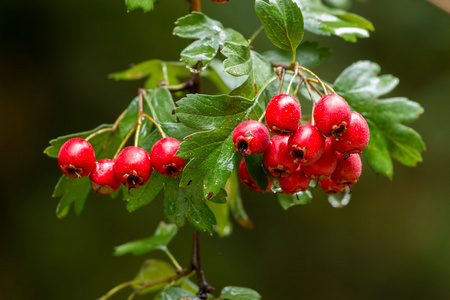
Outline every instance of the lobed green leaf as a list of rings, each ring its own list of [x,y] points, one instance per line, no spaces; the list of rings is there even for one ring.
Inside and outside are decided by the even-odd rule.
[[[244,157],[247,168],[247,169],[251,177],[255,181],[257,185],[262,191],[266,191],[269,181],[267,176],[266,173],[263,161],[263,154],[254,154]]]
[[[308,41],[304,41],[299,46],[296,51],[296,61],[302,66],[307,68],[311,68],[315,67],[319,65],[327,59],[331,54],[331,49],[328,47],[319,47],[317,42]],[[263,57],[269,61],[289,65],[292,58],[292,52],[280,49],[276,50],[270,50],[262,53]]]
[[[281,194],[283,193],[277,193],[277,197],[278,203],[284,210],[286,210],[293,206],[300,205],[304,205],[309,204],[312,200],[312,193],[308,190],[304,192],[299,192],[295,194],[291,195]]]
[[[62,218],[66,216],[70,210],[70,208],[74,203],[75,212],[78,216],[84,207],[86,200],[91,188],[88,177],[76,178],[72,178],[62,175],[59,180],[55,187],[52,197],[57,198],[61,197],[57,207],[56,212],[58,218]]]
[[[162,189],[166,180],[166,177],[153,170],[151,177],[147,183],[137,189],[124,189],[123,194],[123,198],[127,203],[126,207],[129,212],[132,212],[152,202]]]
[[[151,259],[145,261],[139,272],[133,280],[144,284],[149,282],[153,282],[167,278],[174,277],[176,273],[172,265],[164,261]],[[140,291],[139,295],[158,291],[165,287],[170,283],[165,282],[163,283],[151,286]],[[133,285],[133,289],[137,289],[143,285]]]
[[[184,289],[177,287],[171,287],[169,288],[158,295],[156,296],[154,300],[178,300],[182,299],[197,300],[201,300],[196,295]]]
[[[126,5],[127,7],[127,11],[129,12],[137,9],[140,8],[145,12],[148,12],[154,9],[154,4],[160,1],[158,0],[125,0]]]
[[[261,299],[261,297],[259,293],[249,288],[232,286],[227,286],[229,287],[224,287],[221,292],[221,297],[231,300],[257,300]]]

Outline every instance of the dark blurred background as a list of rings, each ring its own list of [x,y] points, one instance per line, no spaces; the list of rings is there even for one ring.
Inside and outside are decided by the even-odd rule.
[[[140,11],[127,13],[123,0],[58,0],[35,1],[1,0],[0,5],[0,102],[1,148],[0,255],[0,299],[44,299],[49,300],[96,299],[121,282],[133,279],[145,258],[164,258],[163,253],[155,252],[145,256],[112,256],[113,247],[127,241],[151,235],[162,217],[162,198],[133,213],[127,213],[123,200],[91,195],[82,214],[78,217],[72,212],[61,221],[54,216],[57,200],[50,197],[60,174],[56,162],[42,154],[49,140],[58,136],[90,129],[102,123],[112,123],[137,92],[142,82],[117,82],[107,79],[107,74],[125,69],[131,64],[154,58],[176,61],[187,42],[172,35],[173,24],[177,18],[187,13],[188,5],[182,0],[162,0],[153,13],[145,14]],[[246,208],[256,227],[250,231],[234,225],[234,232],[228,239],[201,234],[202,257],[207,280],[219,290],[226,285],[248,286],[257,290],[267,299],[450,299],[450,161],[448,131],[450,72],[450,15],[426,1],[412,0],[369,0],[354,2],[350,10],[372,21],[376,29],[369,38],[350,44],[336,37],[327,38],[306,34],[305,40],[318,40],[322,46],[331,46],[333,53],[329,60],[314,70],[320,77],[332,82],[343,69],[357,60],[368,59],[380,64],[383,74],[392,74],[400,78],[400,85],[388,96],[405,96],[422,104],[426,113],[411,125],[421,134],[428,148],[423,155],[424,161],[413,169],[395,163],[394,181],[377,176],[365,166],[361,181],[353,188],[353,199],[345,209],[332,209],[322,192],[316,191],[314,201],[306,207],[295,207],[285,212],[277,205],[274,196],[243,192]],[[233,0],[222,5],[203,0],[204,13],[249,36],[261,25],[253,11],[254,1]],[[191,253],[191,229],[187,225],[168,246],[183,265],[188,265]],[[255,49],[261,51],[272,49],[268,39],[262,35],[255,41]],[[125,299],[127,294],[123,293],[115,299]]]

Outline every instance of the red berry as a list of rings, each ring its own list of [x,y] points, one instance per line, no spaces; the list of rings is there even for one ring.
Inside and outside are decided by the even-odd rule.
[[[302,170],[304,174],[312,179],[328,179],[334,171],[336,167],[337,163],[337,155],[336,151],[333,146],[330,138],[327,138],[325,142],[325,149],[323,154],[318,160],[311,164],[306,165],[302,165]]]
[[[183,169],[186,164],[186,159],[180,158],[174,155],[178,151],[180,143],[177,139],[170,137],[165,137],[156,142],[152,148],[150,155],[151,160],[153,168],[159,173],[165,176],[176,177]]]
[[[245,160],[243,158],[238,168],[238,172],[240,179],[241,183],[251,190],[261,192],[261,188],[259,188],[254,180],[250,175],[246,166]],[[266,190],[266,192],[271,192],[271,188],[273,184],[272,180],[268,179],[268,186]]]
[[[343,133],[341,137],[337,137],[333,142],[333,145],[337,151],[347,156],[351,153],[362,153],[363,149],[368,145],[370,134],[368,125],[365,119],[357,112],[351,111],[351,119],[347,131]]]
[[[288,143],[288,147],[289,155],[294,158],[296,162],[302,164],[302,165],[311,164],[318,160],[324,152],[325,146],[325,138],[319,130],[314,126],[307,124],[300,126],[296,132],[289,137]]]
[[[58,156],[58,165],[60,169],[63,173],[69,177],[76,178],[83,177],[89,175],[95,164],[95,153],[93,148],[91,144],[87,141],[81,138],[72,138],[64,143],[60,149]]]
[[[345,188],[346,185],[337,185],[330,180],[332,179],[321,179],[320,181],[319,179],[319,184],[324,191],[329,194],[338,194],[342,192]]]
[[[271,139],[268,147],[264,153],[263,160],[265,166],[271,173],[275,177],[287,177],[291,173],[295,171],[299,165],[299,164],[295,162],[293,158],[288,154],[288,150],[287,146],[289,137],[285,136],[275,135]]]
[[[351,154],[347,157],[341,156],[343,155],[338,155],[338,160],[337,165],[335,171],[331,174],[331,179],[335,184],[340,185],[352,185],[357,182],[361,174],[362,165],[361,160],[359,154]]]
[[[250,120],[242,123],[237,126],[233,132],[232,138],[233,140],[235,150],[239,152],[243,156],[251,155],[253,153],[263,153],[269,145],[270,137],[269,132],[264,124],[260,122],[254,120]]]
[[[289,95],[285,94],[280,94],[273,97],[269,102],[266,109],[265,119],[270,132],[279,135],[289,135],[297,130],[301,117],[301,108],[299,102],[293,97]]]
[[[291,195],[296,193],[298,192],[305,191],[308,189],[311,179],[305,176],[305,174],[300,170],[298,170],[286,177],[278,179],[279,184],[283,192],[283,193]]]
[[[150,157],[148,153],[144,149],[137,147],[133,146],[129,146],[122,150],[116,158],[116,162],[114,168],[114,172],[118,180],[128,188],[138,188],[149,180],[152,172],[152,167]]]
[[[328,94],[321,98],[315,105],[313,115],[315,124],[320,131],[327,136],[340,136],[346,131],[349,124],[351,115],[349,106],[343,98],[336,94]]]
[[[119,180],[117,178],[114,173],[114,166],[115,162],[110,159],[103,159],[96,162],[94,167],[89,176],[90,180],[91,186],[94,192],[98,194],[109,194],[115,191],[119,188],[120,184]]]

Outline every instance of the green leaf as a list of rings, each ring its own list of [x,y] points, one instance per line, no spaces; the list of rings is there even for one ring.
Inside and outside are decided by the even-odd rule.
[[[179,37],[196,40],[181,52],[181,58],[190,69],[204,70],[217,53],[220,47],[223,43],[226,37],[226,33],[221,23],[210,18],[199,12],[192,12],[192,13],[177,20],[173,33]]]
[[[381,69],[377,64],[367,61],[360,61],[353,64],[341,73],[336,80],[333,86],[336,91],[347,100],[352,109],[362,114],[367,120],[371,134],[369,145],[363,153],[369,165],[374,171],[391,179],[393,175],[393,167],[390,156],[407,166],[413,166],[422,161],[421,152],[426,149],[423,140],[417,132],[401,123],[411,122],[419,117],[423,112],[423,108],[416,102],[400,97],[384,99],[377,98],[393,90],[398,83],[398,79],[390,75],[377,76]]]
[[[231,75],[235,76],[239,76],[246,75],[250,73],[252,69],[252,65],[250,48],[248,43],[244,44],[240,44],[232,42],[225,42],[224,47],[221,51],[222,54],[228,58],[223,61],[224,70]]]
[[[295,194],[291,195],[281,194],[283,193],[277,193],[277,199],[280,206],[285,210],[286,210],[293,206],[300,205],[304,205],[309,204],[312,200],[312,196],[311,192],[308,190],[304,192],[299,192]]]
[[[114,251],[114,255],[118,256],[130,253],[135,255],[139,255],[147,253],[151,251],[157,250],[161,250],[166,247],[176,234],[178,229],[175,224],[170,224],[160,223],[155,232],[152,236],[144,239],[140,239],[135,241],[126,243],[119,246],[115,247]]]
[[[171,94],[166,88],[162,87],[161,88],[157,88],[148,94],[145,94],[144,98],[146,103],[150,109],[151,115],[157,123],[175,122],[177,118],[173,114],[173,109],[176,108]]]
[[[293,0],[299,5],[302,10],[305,24],[305,29],[316,34],[323,35],[335,35],[340,37],[349,42],[356,42],[357,38],[365,38],[369,37],[369,32],[374,30],[372,23],[364,18],[341,9],[331,8],[323,4],[321,0]]]
[[[375,173],[380,174],[392,179],[393,175],[393,165],[392,160],[389,153],[386,140],[382,132],[378,129],[376,125],[369,120],[368,119],[368,123],[370,132],[370,138],[368,146],[364,149],[363,154],[367,162],[371,168]]]
[[[219,92],[225,94],[229,93],[233,89],[239,86],[245,81],[245,77],[235,77],[231,75],[224,71],[223,62],[216,58],[211,61],[209,67],[205,71],[200,74],[204,77],[208,79],[218,88]]]
[[[153,89],[157,87],[160,82],[164,82],[170,85],[176,85],[180,83],[180,78],[188,78],[190,74],[189,70],[186,68],[184,63],[178,62],[167,62],[155,59],[142,62],[126,70],[108,75],[108,78],[116,80],[137,80],[148,77],[144,87],[147,89]]]
[[[60,218],[66,217],[73,203],[74,204],[75,212],[78,216],[84,207],[87,197],[91,188],[88,177],[76,178],[72,178],[62,175],[59,180],[56,186],[52,197],[57,198],[61,197],[56,210],[57,217]]]
[[[319,47],[317,42],[305,41],[304,40],[296,50],[296,61],[302,66],[307,68],[311,68],[315,67],[319,65],[327,59],[331,54],[331,49],[328,47]],[[267,51],[261,54],[269,61],[284,64],[290,64],[292,57],[292,52],[280,49]]]
[[[188,96],[177,102],[180,106],[176,109],[176,113],[182,123],[187,126],[201,130],[208,130],[197,132],[182,142],[176,156],[190,160],[185,167],[181,182],[181,186],[186,187],[191,182],[196,183],[201,179],[204,187],[204,195],[209,199],[221,191],[235,166],[236,155],[232,138],[232,132],[236,126],[246,119],[257,119],[263,110],[255,103],[240,96],[220,95],[215,96],[196,94]]]
[[[232,172],[230,177],[226,184],[225,189],[227,193],[227,198],[231,212],[236,221],[244,228],[253,229],[253,224],[246,212],[244,208],[243,203],[240,192],[238,174],[237,176],[237,171]]]
[[[201,185],[192,183],[190,188],[187,189],[180,187],[180,183],[178,178],[169,178],[165,184],[164,214],[169,221],[174,223],[179,227],[184,226],[186,217],[194,228],[199,231],[205,231],[212,233],[214,225],[217,223],[213,213],[206,203],[204,199]]]
[[[166,135],[174,138],[181,141],[196,132],[196,130],[192,128],[186,126],[181,123],[161,123],[159,124],[163,131]],[[160,139],[161,139],[161,135],[158,130],[154,130],[150,133],[147,134],[142,132],[142,129],[140,139],[139,146],[145,150],[150,152],[154,144]]]
[[[264,166],[263,159],[263,154],[253,154],[245,157],[245,161],[247,168],[248,171],[251,177],[255,181],[257,185],[262,191],[266,191],[269,182],[266,173]]]
[[[129,190],[124,188],[123,197],[124,201],[128,202],[126,207],[129,212],[133,212],[139,208],[151,203],[161,190],[163,188],[166,177],[153,170],[150,180],[145,184],[137,189],[133,189]]]
[[[135,10],[139,8],[143,8],[142,9],[145,13],[150,11],[154,9],[154,4],[160,1],[158,0],[125,0],[128,12]]]
[[[229,211],[229,207],[226,203],[222,204],[214,203],[216,202],[209,201],[207,204],[214,214],[217,222],[215,226],[214,227],[214,231],[216,231],[221,237],[225,237],[230,235],[232,231],[232,224],[230,218]],[[213,199],[216,198],[215,196]]]
[[[229,286],[224,288],[223,288],[221,292],[221,297],[223,297],[230,300],[256,300],[261,299],[261,297],[259,293],[251,289],[243,287]]]
[[[182,299],[197,300],[201,300],[196,295],[188,291],[181,288],[175,287],[171,287],[158,295],[157,295],[154,300],[178,300]]]
[[[173,267],[168,263],[164,261],[158,260],[150,259],[145,261],[139,272],[135,277],[134,281],[143,283],[143,284],[160,280],[176,276],[176,273]],[[139,292],[139,296],[146,293],[155,292],[163,288],[169,284],[168,282],[159,284],[144,289]],[[133,285],[133,288],[136,289],[142,285]]]
[[[303,36],[304,27],[302,11],[300,9],[293,0],[270,0],[268,4],[262,0],[256,0],[255,5],[255,10],[264,27],[266,33],[273,44],[282,49],[289,51],[295,52],[295,50],[298,46]]]

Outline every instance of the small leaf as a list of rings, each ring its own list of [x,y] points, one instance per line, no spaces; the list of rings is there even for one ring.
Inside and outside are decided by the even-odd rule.
[[[318,42],[304,41],[299,46],[296,51],[296,61],[302,66],[307,68],[311,68],[315,67],[319,65],[327,59],[331,54],[331,49],[328,47],[318,47]],[[292,52],[280,49],[263,52],[262,55],[269,61],[275,62],[283,64],[290,64],[292,57]]]
[[[294,52],[300,43],[303,36],[304,29],[302,12],[293,0],[270,0],[268,4],[262,0],[256,0],[255,5],[255,10],[264,27],[266,33],[273,44],[282,49]]]
[[[407,123],[417,119],[424,111],[421,105],[417,102],[411,101],[406,98],[396,97],[398,98],[392,98],[384,99],[376,101],[373,111],[367,114],[367,117],[375,121],[375,122],[384,124],[391,123]]]
[[[186,189],[179,186],[179,178],[169,178],[165,184],[164,214],[169,221],[174,223],[179,227],[184,226],[186,217],[194,228],[199,231],[205,231],[212,233],[214,225],[217,223],[214,215],[210,208],[207,205],[204,199],[201,185],[192,183],[192,187]]]
[[[62,174],[56,186],[52,197],[56,198],[61,197],[56,212],[58,218],[66,217],[73,203],[75,206],[75,211],[78,216],[81,213],[88,195],[91,188],[88,177],[76,178],[70,178]]]
[[[147,253],[156,250],[160,250],[167,246],[176,234],[178,230],[176,224],[170,224],[160,223],[155,232],[152,236],[144,239],[140,239],[135,241],[126,243],[119,246],[115,247],[114,251],[114,255],[118,256],[130,253],[135,255],[139,255]]]
[[[133,212],[139,208],[151,203],[161,190],[163,188],[166,177],[153,170],[151,177],[147,183],[137,189],[133,189],[129,190],[124,188],[123,196],[123,200],[128,202],[126,207],[129,212]]]
[[[277,193],[277,197],[279,205],[285,210],[286,210],[293,206],[300,205],[304,205],[309,204],[312,200],[312,196],[311,192],[308,190],[304,192],[299,192],[295,194],[291,195],[281,194],[283,193]]]
[[[145,261],[139,272],[135,277],[134,281],[143,283],[143,284],[160,280],[172,277],[176,275],[174,268],[168,263],[164,261],[150,259]],[[139,292],[139,295],[157,291],[163,288],[170,283],[166,282],[164,283],[158,284],[144,289]],[[133,288],[137,289],[141,285],[133,285]]]
[[[158,295],[157,295],[154,300],[201,300],[196,295],[188,291],[181,288],[175,287],[171,287]]]
[[[257,185],[262,191],[266,191],[269,182],[265,170],[263,160],[263,154],[253,154],[245,157],[245,161],[247,168],[248,171],[251,177],[255,181]]]
[[[378,128],[369,120],[368,124],[370,131],[370,138],[368,146],[364,149],[363,154],[367,162],[371,168],[375,173],[384,175],[390,179],[392,179],[393,175],[393,164],[389,152],[385,138]]]
[[[229,286],[224,288],[223,288],[221,292],[221,297],[223,297],[230,300],[256,300],[261,299],[261,297],[259,293],[251,289],[243,287]]]
[[[150,11],[153,10],[155,2],[156,3],[160,1],[158,0],[125,0],[128,12],[132,11],[139,8],[143,8],[142,9],[145,13]]]
[[[321,0],[293,0],[299,5],[302,10],[305,24],[305,29],[316,34],[323,35],[329,35],[333,34],[342,38],[346,41],[352,42],[356,42],[357,38],[365,38],[369,37],[369,31],[373,31],[374,28],[371,22],[355,14],[349,13],[341,9],[331,8],[323,4]]]
[[[232,42],[225,42],[223,49],[221,51],[222,54],[228,58],[223,61],[224,70],[231,75],[235,76],[239,76],[246,75],[250,73],[252,69],[252,65],[250,48],[248,43],[244,44],[240,44]]]

